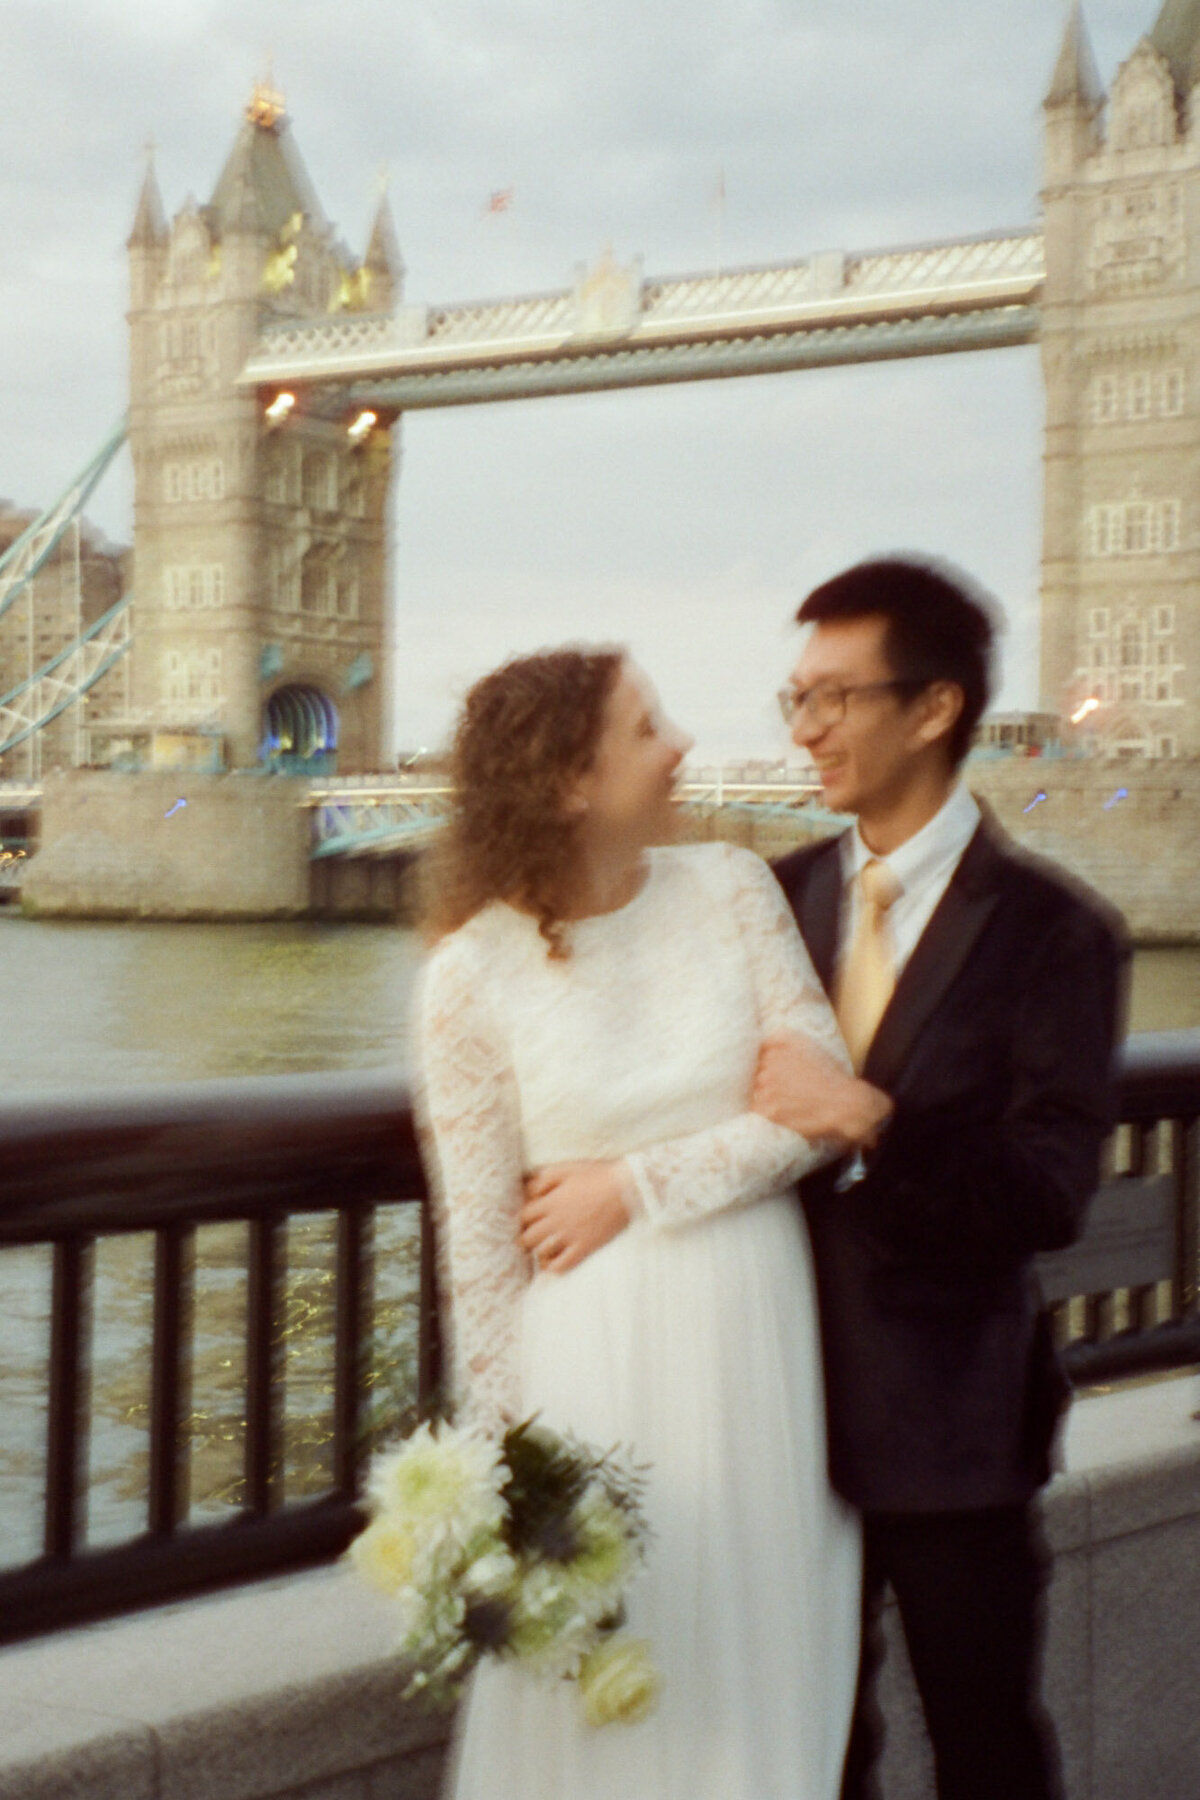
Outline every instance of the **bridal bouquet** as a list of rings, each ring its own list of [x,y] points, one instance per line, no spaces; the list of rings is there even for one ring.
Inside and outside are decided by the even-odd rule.
[[[637,1721],[654,1708],[659,1682],[645,1642],[622,1634],[624,1592],[645,1554],[647,1528],[641,1506],[641,1479],[608,1457],[529,1421],[510,1428],[498,1445],[475,1431],[426,1424],[373,1467],[368,1487],[373,1519],[349,1549],[359,1574],[394,1600],[400,1615],[399,1651],[416,1668],[408,1690],[440,1701],[452,1698],[484,1654],[513,1657],[540,1674],[577,1679],[585,1718],[592,1724]]]

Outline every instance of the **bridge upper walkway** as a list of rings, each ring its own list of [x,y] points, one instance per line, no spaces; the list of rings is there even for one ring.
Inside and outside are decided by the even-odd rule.
[[[673,278],[643,278],[638,264],[618,265],[607,254],[570,289],[512,299],[436,307],[410,304],[389,315],[345,314],[329,320],[273,322],[265,326],[238,380],[242,388],[340,383],[354,401],[404,410],[987,348],[1033,342],[1039,331],[1037,304],[1046,269],[1041,228],[1028,227],[921,245],[858,253],[822,252],[784,263]]]

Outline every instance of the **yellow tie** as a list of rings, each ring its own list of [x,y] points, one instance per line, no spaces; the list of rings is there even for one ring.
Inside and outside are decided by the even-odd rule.
[[[857,877],[860,901],[855,929],[840,966],[837,983],[836,1015],[856,1073],[861,1070],[882,1015],[894,992],[896,977],[888,910],[903,890],[900,883],[886,864],[875,858],[867,862]]]

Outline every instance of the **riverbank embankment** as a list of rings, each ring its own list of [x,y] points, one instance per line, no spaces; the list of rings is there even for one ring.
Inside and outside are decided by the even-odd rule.
[[[136,776],[77,770],[50,777],[45,784],[39,847],[23,876],[22,905],[38,917],[182,920],[372,919],[411,922],[411,849],[370,852],[313,862],[310,813],[300,779],[150,773]],[[1007,758],[970,761],[967,782],[1019,845],[1053,859],[1108,900],[1125,918],[1136,944],[1200,946],[1200,759],[1131,762],[1105,759]],[[844,823],[815,805],[756,807],[714,804],[686,808],[683,830],[686,839],[720,838],[745,844],[769,859],[843,828]]]

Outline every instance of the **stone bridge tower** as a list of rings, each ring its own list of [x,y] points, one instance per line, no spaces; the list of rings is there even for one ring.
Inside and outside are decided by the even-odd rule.
[[[385,421],[351,436],[352,417],[336,395],[266,416],[260,397],[235,385],[261,329],[272,320],[323,319],[340,309],[390,311],[400,296],[403,271],[386,200],[381,199],[366,256],[357,264],[334,236],[295,148],[279,95],[259,86],[208,204],[188,200],[168,226],[152,168],[146,174],[130,239],[130,439],[135,475],[135,627],[131,703],[151,760],[200,759],[218,747],[229,767],[282,766],[355,772],[382,767],[385,746],[390,467],[394,432]]]
[[[1046,103],[1045,231],[1047,268],[1042,341],[1046,404],[1041,680],[1043,705],[1066,715],[1094,700],[1081,730],[1100,747],[1119,754],[1160,756],[1200,754],[1200,85],[1200,0],[1167,0],[1155,25],[1118,71],[1106,100],[1076,0]]]

